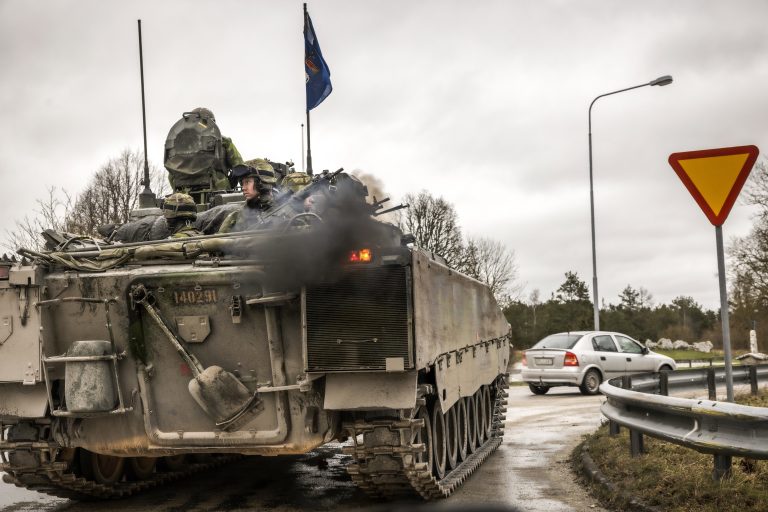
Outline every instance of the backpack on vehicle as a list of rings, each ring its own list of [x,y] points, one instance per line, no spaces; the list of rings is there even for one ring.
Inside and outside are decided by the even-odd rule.
[[[174,189],[183,188],[197,189],[204,188],[211,188],[216,181],[222,176],[226,176],[224,163],[225,155],[222,144],[222,135],[212,116],[208,116],[206,112],[184,112],[181,119],[172,126],[166,139],[165,146],[164,164],[169,173],[169,179]]]

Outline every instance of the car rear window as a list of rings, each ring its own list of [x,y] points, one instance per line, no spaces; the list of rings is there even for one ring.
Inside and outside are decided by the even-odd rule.
[[[616,346],[613,341],[609,335],[600,335],[594,337],[592,341],[594,351],[598,351],[617,352]]]
[[[531,349],[555,348],[556,349],[571,349],[582,336],[578,334],[563,333],[561,334],[554,334],[546,337],[535,344]]]

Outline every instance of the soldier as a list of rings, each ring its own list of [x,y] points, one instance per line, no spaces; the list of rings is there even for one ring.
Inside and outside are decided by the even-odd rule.
[[[281,185],[283,189],[291,190],[291,192],[295,194],[307,186],[312,183],[312,178],[307,173],[299,172],[294,172],[285,176],[282,181]]]
[[[194,192],[204,190],[225,190],[230,188],[229,171],[235,167],[244,164],[241,155],[230,138],[222,136],[211,110],[204,108],[196,108],[190,112],[185,112],[180,120],[173,125],[166,138],[164,164],[169,173],[169,182],[176,191]]]
[[[199,236],[204,234],[196,229],[194,225],[196,219],[197,207],[192,197],[187,194],[177,192],[167,197],[164,202],[163,207],[163,211],[169,231],[172,234],[168,237],[172,239]]]
[[[280,183],[280,189],[285,194],[290,194],[291,196],[288,200],[289,209],[286,209],[285,214],[292,217],[298,214],[311,212],[313,200],[309,197],[302,199],[296,195],[300,191],[312,183],[312,178],[307,173],[299,172],[294,172],[286,175]]]
[[[272,205],[272,189],[276,181],[274,170],[266,160],[260,159],[248,161],[253,165],[243,165],[235,167],[232,174],[236,179],[240,181],[245,202],[242,208],[231,213],[224,221],[218,232],[222,233],[244,231],[258,228],[266,223],[262,213]]]

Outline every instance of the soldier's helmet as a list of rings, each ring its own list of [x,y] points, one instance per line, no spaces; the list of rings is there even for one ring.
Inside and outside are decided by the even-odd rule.
[[[200,117],[210,119],[214,121],[215,121],[215,117],[213,113],[210,109],[202,107],[200,107],[193,109],[192,112],[199,113]]]
[[[192,197],[187,194],[179,192],[172,194],[165,199],[163,206],[163,213],[166,219],[187,219],[194,220],[196,219],[197,207]]]
[[[312,182],[312,178],[306,173],[302,172],[294,172],[285,176],[282,182],[282,186],[290,190],[294,193],[299,191],[308,185]]]
[[[254,177],[257,181],[257,186],[261,192],[270,192],[276,183],[276,175],[273,167],[266,159],[253,159],[247,161],[242,165],[235,166],[232,170],[232,175],[240,181],[244,178],[249,177]]]

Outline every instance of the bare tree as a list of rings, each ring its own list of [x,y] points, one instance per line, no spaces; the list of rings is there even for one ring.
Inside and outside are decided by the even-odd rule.
[[[413,234],[418,246],[443,257],[450,266],[487,284],[500,303],[504,304],[519,297],[522,287],[518,282],[518,268],[516,264],[514,251],[509,250],[500,242],[487,238],[470,239],[464,245],[456,211],[453,205],[440,197],[436,198],[427,192],[423,191],[417,194],[407,194],[402,201],[411,205],[408,209],[398,212],[398,225],[403,231]]]
[[[37,205],[32,216],[27,215],[21,220],[16,220],[13,230],[5,230],[5,240],[2,245],[12,252],[21,247],[38,250],[45,244],[39,234],[46,229],[53,229],[59,231],[68,231],[67,219],[72,211],[72,197],[64,190],[49,186],[46,198],[36,200]]]
[[[640,308],[649,308],[653,307],[653,295],[645,288],[641,286],[638,290],[639,295],[638,299]]]
[[[757,218],[750,233],[744,237],[734,239],[728,250],[729,255],[734,263],[733,268],[736,277],[740,276],[749,275],[760,295],[760,296],[768,298],[768,215]]]
[[[502,302],[518,298],[523,288],[518,281],[519,270],[515,260],[515,254],[513,250],[509,250],[503,243],[489,238],[481,238],[477,239],[469,239],[465,252],[469,254],[464,258],[465,266],[465,272],[488,285],[494,295]]]
[[[744,198],[747,204],[758,206],[760,209],[758,215],[763,217],[768,216],[768,165],[764,159],[763,161],[757,163],[750,175],[749,182],[745,190]]]
[[[465,254],[461,232],[457,222],[457,215],[453,205],[441,197],[436,198],[427,192],[423,191],[417,194],[407,194],[404,199],[404,203],[408,203],[410,207],[399,212],[398,225],[403,231],[414,235],[418,246],[445,258],[449,266],[456,268],[460,267]]]
[[[74,200],[67,190],[50,188],[46,199],[36,201],[38,206],[32,216],[25,216],[23,220],[16,222],[13,230],[7,230],[5,246],[12,250],[23,247],[40,249],[43,242],[39,235],[44,229],[88,235],[97,235],[96,230],[100,225],[113,223],[118,224],[128,222],[130,211],[138,206],[138,195],[143,189],[141,182],[143,175],[143,153],[126,149],[118,157],[108,160],[93,176],[85,189]],[[153,190],[159,198],[169,190],[166,174],[150,164],[150,178]]]
[[[125,149],[117,158],[110,159],[97,171],[87,187],[77,198],[69,219],[73,231],[83,234],[95,235],[98,227],[105,224],[121,224],[128,221],[130,212],[138,206],[138,194],[144,189],[141,183],[143,176],[143,154]]]
[[[768,301],[768,166],[764,160],[756,164],[750,176],[750,180],[746,190],[745,198],[747,203],[759,207],[751,232],[744,237],[733,239],[729,248],[728,252],[734,264],[732,268],[732,280],[735,284],[740,279],[747,277],[759,295]]]

